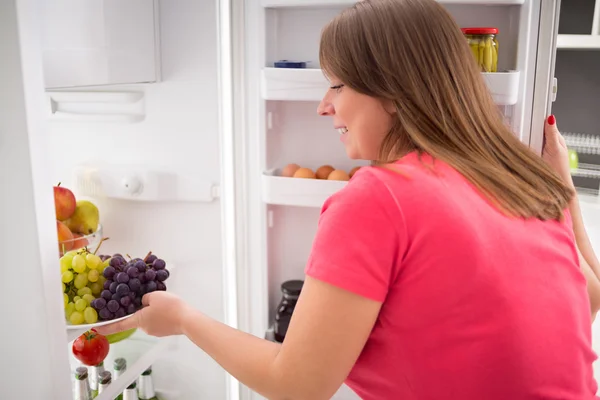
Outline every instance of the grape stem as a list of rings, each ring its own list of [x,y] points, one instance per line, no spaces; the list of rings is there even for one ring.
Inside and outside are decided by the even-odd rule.
[[[100,242],[95,250],[93,254],[96,255],[96,254],[104,241],[107,240],[109,240],[109,237],[105,237],[100,240]]]
[[[152,256],[152,251],[149,251],[147,255],[144,257],[143,262],[144,260],[145,264],[150,256],[151,254]]]

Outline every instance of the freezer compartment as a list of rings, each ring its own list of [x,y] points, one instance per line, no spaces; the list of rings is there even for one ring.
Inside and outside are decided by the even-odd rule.
[[[339,181],[315,179],[307,179],[287,177],[281,177],[281,169],[271,169],[263,173],[262,178],[262,198],[265,203],[272,204],[306,207],[321,207],[327,198],[344,187],[348,183],[345,181]]]
[[[328,89],[328,82],[320,69],[303,69],[271,68],[267,67],[262,70],[261,79],[261,90],[263,98],[267,100],[294,101],[320,101]],[[486,73],[481,73],[497,105],[513,105],[518,103],[520,75],[519,71],[508,71],[510,72]]]

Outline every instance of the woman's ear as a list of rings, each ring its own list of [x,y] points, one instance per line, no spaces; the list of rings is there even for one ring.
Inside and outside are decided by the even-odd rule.
[[[391,115],[395,115],[397,111],[396,107],[393,101],[391,100],[384,99],[383,102],[383,106],[386,112],[387,112]]]

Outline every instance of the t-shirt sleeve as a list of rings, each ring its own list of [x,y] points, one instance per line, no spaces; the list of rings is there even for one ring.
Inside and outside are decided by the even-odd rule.
[[[398,272],[403,245],[407,242],[403,236],[404,224],[401,209],[384,183],[369,169],[358,171],[346,187],[327,199],[322,209],[316,234],[310,256],[306,268],[306,275],[373,300],[383,302],[394,279]]]

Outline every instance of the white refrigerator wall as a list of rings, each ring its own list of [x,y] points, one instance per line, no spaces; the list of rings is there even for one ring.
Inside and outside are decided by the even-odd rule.
[[[54,181],[70,187],[72,168],[79,164],[97,161],[114,164],[143,166],[180,175],[185,174],[218,184],[220,177],[218,110],[218,46],[216,0],[163,0],[159,3],[162,82],[150,84],[96,87],[88,90],[113,91],[142,91],[144,95],[145,120],[132,124],[114,124],[50,121],[48,135],[49,147],[47,151]],[[223,320],[220,204],[217,199],[211,203],[191,202],[159,203],[109,199],[101,202],[100,213],[105,235],[111,238],[102,245],[102,252],[128,253],[133,257],[142,257],[151,250],[175,266],[174,279],[168,287],[196,307],[212,317]],[[179,347],[155,364],[153,374],[157,387],[178,392],[181,400],[225,398],[225,373],[216,363],[186,339],[180,339]]]

